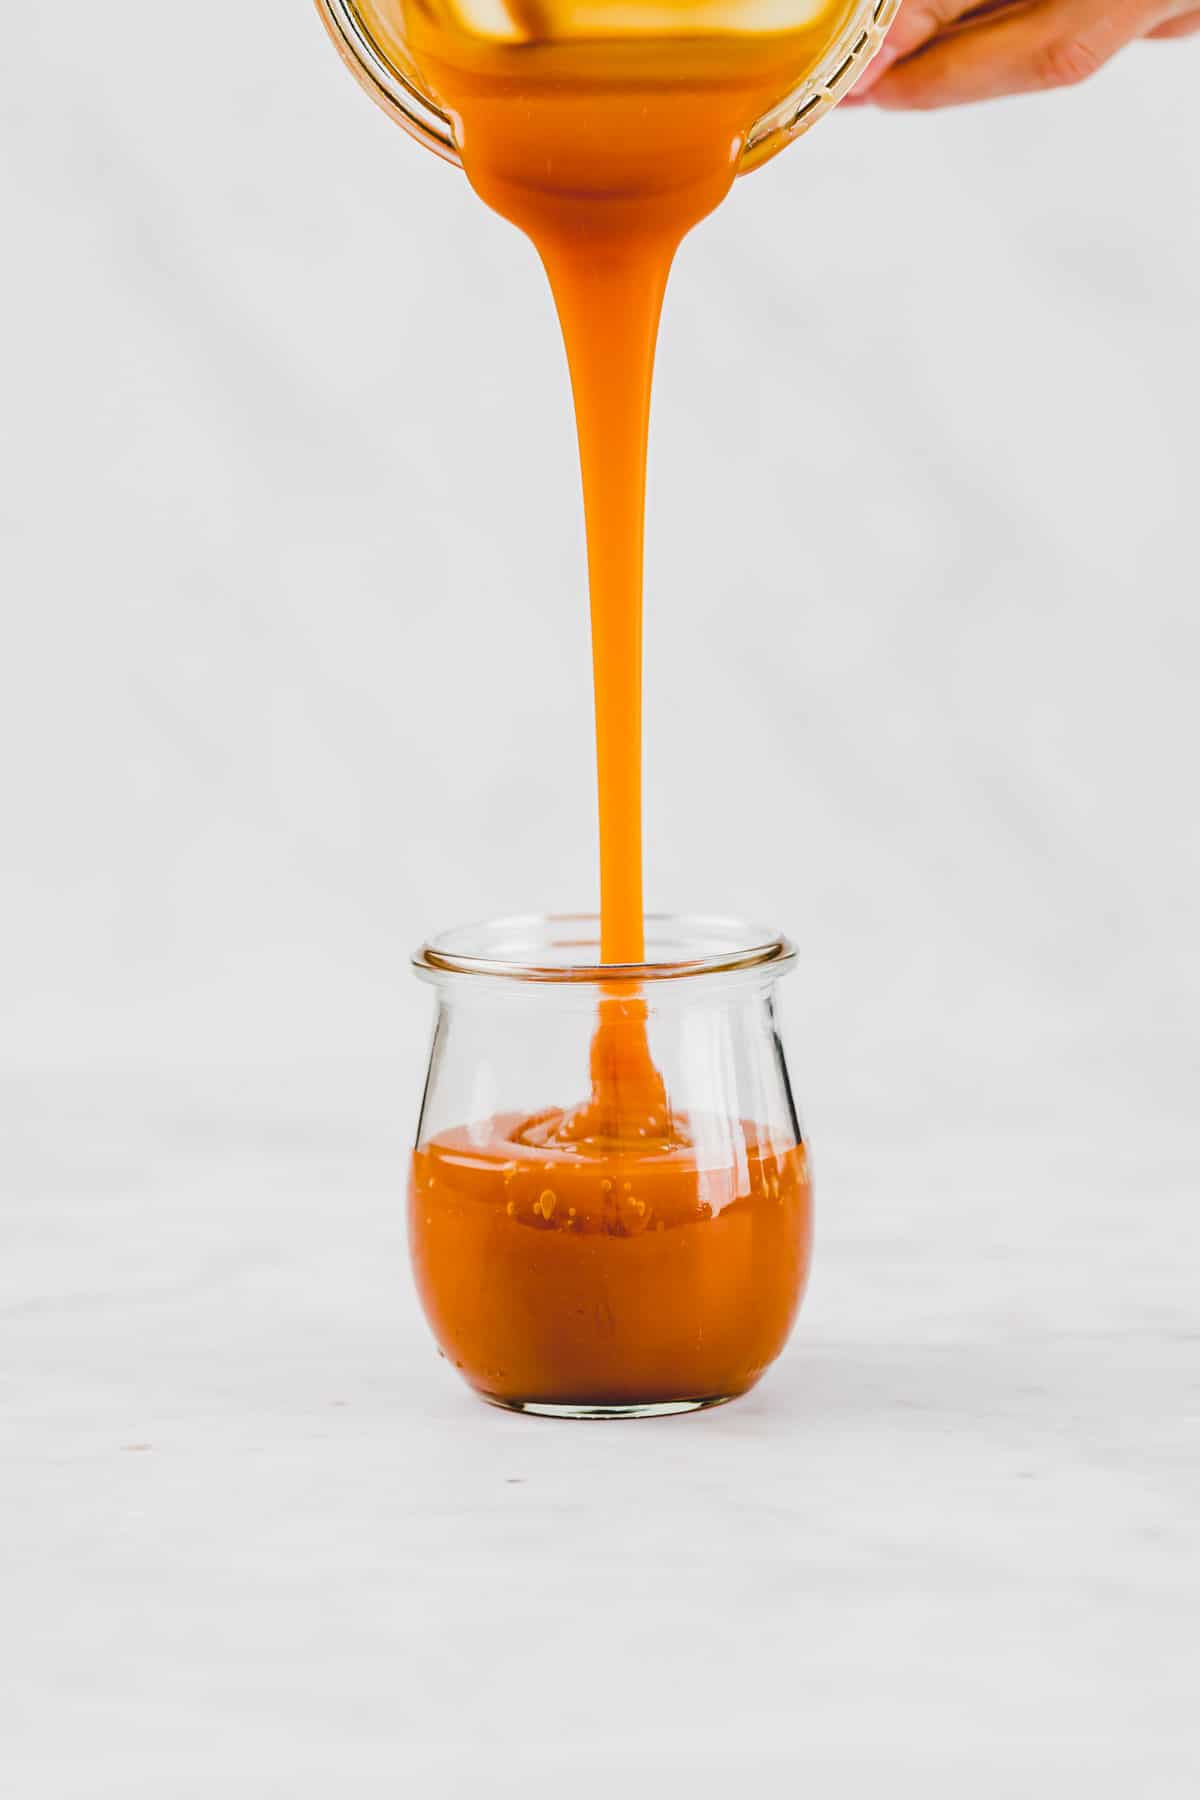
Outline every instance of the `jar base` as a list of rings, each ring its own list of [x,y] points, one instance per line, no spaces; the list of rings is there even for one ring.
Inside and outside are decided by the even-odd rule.
[[[570,1402],[549,1402],[517,1399],[483,1393],[479,1396],[496,1408],[539,1417],[576,1420],[612,1420],[667,1417],[704,1410],[725,1404],[739,1396],[733,1393],[655,1402],[595,1403],[586,1401]]]

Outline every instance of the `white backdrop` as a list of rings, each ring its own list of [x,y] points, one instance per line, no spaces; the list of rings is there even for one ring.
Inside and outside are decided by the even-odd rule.
[[[565,367],[543,278],[529,246],[361,98],[304,5],[75,4],[10,19],[2,83],[4,656],[0,665],[0,1286],[11,1478],[0,1491],[20,1795],[310,1792],[337,1769],[369,1794],[406,1772],[440,1794],[486,1770],[495,1792],[628,1772],[756,1774],[759,1793],[877,1778],[903,1756],[928,1787],[1002,1793],[1047,1770],[1106,1792],[1148,1767],[1173,1795],[1194,1752],[1183,1651],[1194,1581],[1200,840],[1197,821],[1198,49],[1139,47],[1080,92],[937,117],[838,115],[736,193],[683,249],[667,303],[653,426],[647,595],[648,887],[651,904],[766,916],[800,942],[787,1019],[817,1160],[822,1239],[812,1298],[785,1366],[744,1408],[643,1439],[547,1431],[482,1413],[433,1360],[405,1282],[400,1198],[428,1018],[405,958],[425,931],[492,912],[591,905],[596,883],[583,537]],[[650,1718],[589,1708],[619,1654],[640,1692],[665,1659],[674,1673]],[[638,1504],[637,1629],[609,1521]],[[562,1541],[572,1521],[591,1545],[581,1564]]]

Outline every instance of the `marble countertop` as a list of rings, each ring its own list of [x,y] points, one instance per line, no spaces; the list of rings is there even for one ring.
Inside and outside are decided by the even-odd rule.
[[[3,1089],[18,1188],[0,1280],[5,1428],[1,1495],[6,1785],[24,1800],[143,1795],[606,1794],[614,1781],[707,1794],[744,1782],[756,1796],[874,1792],[1184,1796],[1194,1792],[1198,1360],[1194,1300],[1196,1230],[1187,1143],[1165,1130],[1135,1152],[1014,1121],[991,1137],[829,1109],[816,1148],[820,1243],[811,1295],[785,1358],[751,1397],[706,1415],[612,1426],[521,1420],[478,1404],[434,1354],[409,1286],[403,1238],[404,1125],[387,1100],[397,1070],[382,1065],[349,1083],[332,1071],[30,1079]]]

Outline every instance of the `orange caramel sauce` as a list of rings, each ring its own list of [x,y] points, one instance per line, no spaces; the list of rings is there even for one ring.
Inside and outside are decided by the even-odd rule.
[[[746,1391],[778,1355],[788,1337],[807,1279],[812,1233],[811,1191],[803,1146],[773,1151],[750,1122],[732,1121],[741,1154],[707,1158],[692,1140],[695,1122],[678,1118],[669,1138],[634,1149],[538,1142],[556,1132],[555,1114],[528,1121],[512,1115],[441,1134],[415,1153],[410,1204],[410,1232],[418,1291],[441,1349],[472,1385],[491,1398],[525,1403],[630,1405],[731,1397]]]
[[[599,815],[602,962],[633,965],[644,960],[642,861],[642,564],[647,438],[655,347],[665,286],[679,242],[729,192],[749,128],[808,72],[848,12],[846,4],[795,0],[617,7],[576,0],[495,8],[474,0],[361,0],[367,24],[450,113],[468,179],[482,198],[532,239],[550,280],[566,346],[576,412],[587,529]],[[415,1152],[410,1193],[410,1234],[419,1293],[441,1348],[472,1384],[493,1399],[626,1405],[743,1393],[783,1348],[806,1282],[811,1244],[811,1191],[803,1145],[775,1143],[756,1121],[706,1121],[674,1115],[647,1044],[645,1003],[609,992],[598,1005],[589,1097],[574,1109],[497,1117],[440,1133]]]

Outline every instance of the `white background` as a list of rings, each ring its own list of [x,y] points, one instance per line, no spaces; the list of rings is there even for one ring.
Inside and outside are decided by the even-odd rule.
[[[766,915],[801,945],[787,1000],[794,1065],[816,1151],[821,1238],[813,1289],[786,1360],[749,1401],[703,1418],[627,1428],[549,1427],[489,1413],[435,1359],[406,1278],[401,1198],[428,1021],[406,954],[427,930],[486,913],[592,904],[594,818],[582,533],[564,360],[532,250],[357,93],[304,5],[68,5],[6,20],[0,178],[4,222],[0,595],[0,1658],[6,1788],[20,1798],[596,1793],[632,1791],[1000,1794],[1194,1793],[1200,1009],[1196,538],[1200,169],[1195,46],[1140,47],[1079,93],[931,118],[841,114],[737,191],[682,252],[667,305],[653,432],[648,573],[648,885],[652,904]]]

